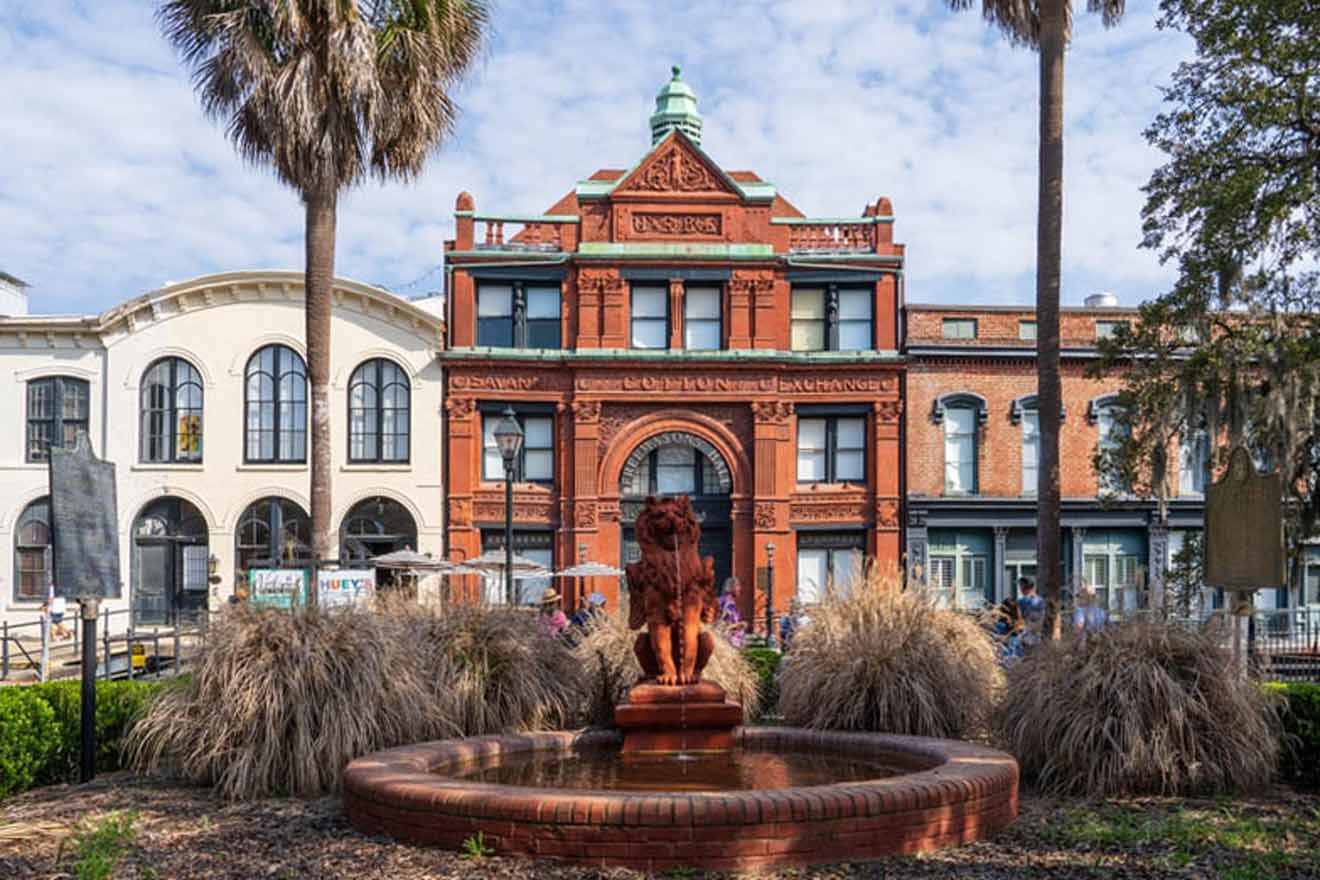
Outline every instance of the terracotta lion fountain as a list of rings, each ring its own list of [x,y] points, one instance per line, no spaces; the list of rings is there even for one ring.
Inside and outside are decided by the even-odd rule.
[[[630,605],[630,629],[647,628],[635,641],[634,650],[646,678],[629,692],[627,701],[615,708],[615,721],[625,732],[623,752],[711,750],[729,749],[733,744],[733,730],[743,722],[742,706],[727,700],[723,687],[700,676],[715,648],[715,635],[702,627],[715,621],[718,612],[713,558],[698,555],[700,528],[688,496],[647,498],[634,526],[642,558],[626,566]]]

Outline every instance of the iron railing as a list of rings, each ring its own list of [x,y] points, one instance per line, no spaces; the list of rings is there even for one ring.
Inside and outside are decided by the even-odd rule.
[[[177,673],[205,642],[208,620],[206,613],[199,614],[190,624],[164,627],[136,627],[130,609],[104,609],[98,616],[97,626],[98,658],[96,676],[103,679],[153,677]],[[58,641],[51,640],[48,622],[44,619],[18,624],[0,620],[0,681],[10,680],[22,673],[24,678],[43,680],[77,676],[81,665],[83,631],[82,622],[76,611],[66,619],[73,639]],[[134,656],[141,658],[135,665]]]

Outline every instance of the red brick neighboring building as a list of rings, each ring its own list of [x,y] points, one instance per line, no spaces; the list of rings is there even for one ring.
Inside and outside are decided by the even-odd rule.
[[[906,550],[911,574],[966,605],[1014,596],[1017,576],[1036,576],[1035,515],[1036,376],[1034,311],[1028,308],[911,305],[906,308],[905,351],[908,360],[906,437],[907,489]],[[1179,471],[1167,523],[1161,523],[1152,501],[1134,499],[1101,484],[1093,466],[1094,452],[1110,431],[1109,409],[1120,386],[1118,378],[1088,379],[1085,369],[1096,356],[1096,339],[1137,316],[1103,296],[1089,298],[1087,308],[1064,308],[1061,317],[1063,416],[1060,439],[1064,579],[1070,589],[1084,580],[1096,584],[1112,609],[1132,608],[1159,594],[1169,559],[1191,530],[1201,529],[1207,464],[1205,443],[1175,453]]]
[[[897,338],[903,247],[893,242],[891,204],[881,197],[856,218],[806,218],[769,183],[750,171],[725,170],[701,149],[695,98],[676,72],[657,98],[652,147],[630,170],[598,170],[541,215],[481,214],[467,193],[458,197],[456,238],[445,246],[451,276],[445,373],[449,551],[458,560],[503,546],[504,482],[491,431],[506,406],[516,411],[527,436],[514,496],[515,550],[559,568],[586,559],[618,564],[631,558],[631,522],[647,494],[691,493],[704,522],[703,552],[715,556],[719,580],[733,574],[745,585],[764,575],[773,543],[777,607],[786,607],[796,591],[808,601],[862,555],[899,563],[902,486],[899,445],[904,367]],[[586,590],[601,590],[615,607],[617,583],[601,579],[567,589],[570,609]],[[523,600],[533,601],[540,585],[529,585]]]

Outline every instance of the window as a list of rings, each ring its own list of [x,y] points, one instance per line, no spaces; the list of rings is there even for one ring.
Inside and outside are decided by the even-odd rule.
[[[556,349],[561,348],[560,291],[558,284],[510,283],[483,283],[478,287],[477,318],[477,344],[481,346],[508,348],[533,348]]]
[[[348,394],[349,406],[349,460],[353,462],[408,462],[410,453],[410,382],[404,371],[391,360],[380,358],[364,362],[355,370],[350,379]]]
[[[15,554],[14,601],[41,601],[46,598],[52,575],[51,564],[51,540],[49,498],[41,498],[27,505],[18,519],[15,534]]]
[[[1095,420],[1098,427],[1098,448],[1102,458],[1102,467],[1098,477],[1098,487],[1100,494],[1122,494],[1128,492],[1129,488],[1121,472],[1110,463],[1111,458],[1119,452],[1126,438],[1127,427],[1120,421],[1121,411],[1120,407],[1112,403],[1103,403],[1095,406]]]
[[[685,348],[691,350],[717,350],[722,348],[721,291],[719,287],[688,287],[685,292],[684,335]]]
[[[515,415],[524,433],[524,441],[514,468],[514,480],[520,482],[552,483],[554,479],[554,459],[553,416],[519,413]],[[495,439],[495,430],[503,416],[501,410],[490,410],[482,414],[483,428],[483,480],[500,481],[505,479],[503,459]]]
[[[89,432],[90,387],[86,381],[66,376],[56,376],[29,381],[27,387],[27,431],[26,438],[27,462],[46,462],[49,458],[49,450],[52,442],[68,448],[74,446],[79,431]]]
[[[932,529],[930,533],[928,586],[935,594],[936,601],[943,605],[959,608],[976,608],[993,599],[993,585],[990,573],[992,539],[989,533],[981,530],[955,531],[944,529]]]
[[[797,453],[797,481],[802,482],[837,482],[865,480],[865,417],[831,417],[799,417],[797,422],[798,430]]]
[[[1120,329],[1125,330],[1128,328],[1128,321],[1096,321],[1096,336],[1097,340],[1112,338]]]
[[[946,339],[970,340],[977,338],[977,323],[975,319],[959,318],[944,318],[942,322],[942,336]]]
[[[1022,439],[1022,495],[1036,495],[1038,488],[1040,441],[1038,410],[1033,409],[1023,409],[1021,417]]]
[[[685,494],[696,496],[719,494],[721,490],[719,478],[711,461],[695,447],[682,444],[671,444],[653,450],[646,455],[628,484],[621,486],[622,493],[631,497],[644,497],[648,495],[672,495]]]
[[[976,462],[977,442],[977,411],[972,407],[964,404],[948,407],[944,414],[945,492],[949,494],[975,494],[977,490],[976,480],[977,474]]]
[[[202,460],[203,390],[200,374],[189,362],[176,357],[155,361],[144,374],[140,395],[141,417],[140,456],[142,461],[151,463],[198,462]]]
[[[245,400],[245,461],[257,463],[302,463],[306,462],[307,403],[306,370],[302,356],[284,345],[269,345],[259,350],[249,359],[246,369]]]
[[[791,346],[793,351],[844,351],[871,350],[873,346],[873,291],[869,288],[841,288],[835,284],[823,288],[815,287],[794,288],[791,297]]]
[[[236,570],[244,573],[250,568],[310,560],[313,556],[310,538],[310,519],[297,503],[281,498],[267,497],[254,502],[244,512],[240,518],[235,536]]]
[[[1116,612],[1135,610],[1143,604],[1142,589],[1145,585],[1144,563],[1147,536],[1143,530],[1105,529],[1088,529],[1082,539],[1082,583],[1094,585],[1097,590],[1096,604]]]
[[[515,531],[513,537],[513,548],[515,555],[538,564],[548,571],[552,570],[554,565],[553,542],[554,536],[552,532],[532,531]],[[513,584],[516,604],[524,606],[538,606],[544,594],[552,585],[552,578],[537,578],[515,577]],[[501,572],[484,576],[484,598],[488,605],[505,605],[505,580]],[[504,535],[502,529],[483,530],[481,537],[483,553],[502,553],[504,546]]]
[[[1300,597],[1300,604],[1320,604],[1320,548],[1310,547],[1305,550],[1306,554],[1304,568],[1303,591]]]
[[[796,600],[807,605],[819,603],[827,598],[841,598],[849,595],[855,578],[861,575],[865,549],[865,536],[859,533],[843,532],[815,532],[798,534]]]
[[[1179,450],[1179,493],[1185,495],[1199,495],[1204,494],[1209,472],[1209,444],[1207,432],[1203,429],[1192,432],[1190,437],[1184,437]]]
[[[632,290],[631,313],[631,347],[643,349],[664,349],[668,347],[669,320],[668,304],[669,300],[667,287],[659,286],[634,286]]]
[[[1023,341],[1036,341],[1038,337],[1037,334],[1037,322],[1033,320],[1023,320],[1018,323],[1019,339]]]

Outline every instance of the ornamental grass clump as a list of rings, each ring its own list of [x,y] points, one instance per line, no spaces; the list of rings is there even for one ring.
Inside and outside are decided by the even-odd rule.
[[[578,696],[579,716],[584,723],[601,726],[612,726],[614,707],[625,699],[630,688],[641,680],[643,673],[634,653],[634,645],[640,631],[631,631],[627,625],[627,612],[625,608],[619,612],[595,614],[575,636],[573,651],[582,674]],[[713,628],[715,649],[702,674],[703,679],[718,683],[725,690],[727,699],[740,704],[747,719],[757,718],[760,709],[758,672],[730,641],[726,631],[718,626]]]
[[[787,724],[812,728],[879,732],[961,739],[984,730],[1003,678],[992,642],[985,630],[969,615],[936,607],[929,599],[913,591],[902,591],[899,573],[872,567],[855,579],[851,596],[829,598],[809,612],[809,621],[798,629],[778,672],[779,710]]]
[[[361,754],[414,741],[452,734],[456,728],[437,703],[416,659],[416,646],[400,638],[397,623],[385,615],[360,611],[264,610],[240,606],[222,613],[213,623],[188,680],[158,697],[129,735],[128,758],[139,771],[168,770],[196,783],[211,785],[227,800],[279,794],[308,796],[338,789],[344,765]]]
[[[1250,790],[1269,783],[1279,757],[1278,701],[1236,670],[1224,631],[1217,627],[1201,631],[1159,621],[1138,621],[1112,627],[1081,642],[1042,645],[1009,671],[1006,694],[994,717],[995,738],[1017,757],[1024,777],[1050,793],[1104,797],[1140,794],[1163,795],[1203,794]]]

